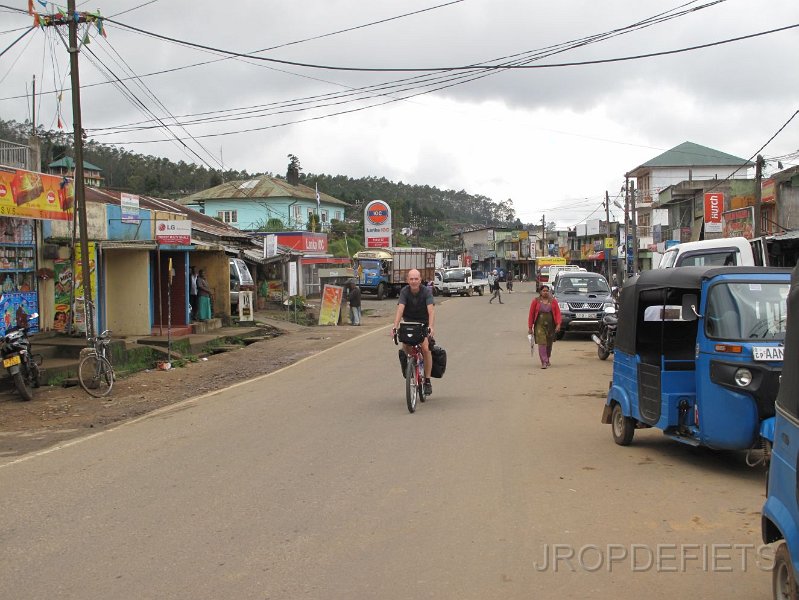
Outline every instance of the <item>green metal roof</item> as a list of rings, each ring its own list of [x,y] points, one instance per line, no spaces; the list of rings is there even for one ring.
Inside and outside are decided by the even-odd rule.
[[[181,204],[191,204],[201,201],[209,200],[283,198],[295,198],[316,201],[316,190],[302,184],[295,186],[290,184],[284,180],[267,176],[262,176],[254,179],[227,182],[215,187],[195,193],[180,200]],[[329,204],[349,206],[347,203],[320,191],[320,201]]]
[[[48,168],[62,168],[73,169],[75,164],[73,158],[69,157],[65,157],[61,159],[53,162],[48,165]],[[101,167],[95,165],[84,160],[83,163],[84,169],[92,170],[97,171],[104,171]]]
[[[715,166],[739,166],[745,164],[749,166],[755,166],[751,161],[687,141],[646,162],[639,166],[637,170],[641,168],[668,167],[692,167]]]

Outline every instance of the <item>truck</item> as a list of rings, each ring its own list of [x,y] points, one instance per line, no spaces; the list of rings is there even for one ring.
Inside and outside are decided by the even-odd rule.
[[[376,295],[379,301],[387,296],[396,297],[401,289],[406,283],[408,271],[415,269],[419,270],[423,282],[432,282],[434,278],[436,254],[434,250],[416,247],[389,247],[377,249],[367,249],[357,252],[353,257],[354,264],[358,285],[362,292]]]
[[[482,296],[484,287],[487,287],[487,280],[475,282],[474,275],[470,267],[459,267],[450,269],[438,270],[435,273],[434,286],[434,293],[446,296],[456,295],[467,296],[471,296],[475,291]]]
[[[658,266],[659,269],[687,266],[769,266],[765,238],[756,238],[751,240],[741,237],[725,238],[681,243],[670,247],[664,253]]]

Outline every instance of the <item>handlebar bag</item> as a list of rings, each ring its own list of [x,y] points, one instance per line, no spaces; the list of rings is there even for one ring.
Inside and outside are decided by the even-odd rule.
[[[410,345],[420,344],[426,335],[427,331],[427,325],[422,323],[410,322],[404,322],[399,324],[398,336],[399,342]]]

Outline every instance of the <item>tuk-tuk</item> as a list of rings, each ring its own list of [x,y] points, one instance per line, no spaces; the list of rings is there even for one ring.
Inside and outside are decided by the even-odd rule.
[[[761,447],[764,451],[761,459],[767,460],[770,442],[773,438],[774,405],[782,369],[782,356],[786,325],[786,301],[790,284],[790,270],[750,266],[717,268],[695,267],[646,271],[628,281],[621,292],[612,381],[602,416],[602,423],[611,424],[614,441],[620,445],[630,445],[636,428],[656,427],[675,440],[694,446],[738,450]]]
[[[772,573],[774,598],[796,598],[799,593],[797,582],[799,550],[799,480],[797,476],[797,463],[799,459],[799,298],[799,297],[799,266],[793,272],[788,303],[789,326],[785,337],[784,357],[785,363],[793,366],[782,374],[776,408],[774,442],[767,486],[767,497],[762,514],[762,537],[765,544],[783,540],[777,548]]]

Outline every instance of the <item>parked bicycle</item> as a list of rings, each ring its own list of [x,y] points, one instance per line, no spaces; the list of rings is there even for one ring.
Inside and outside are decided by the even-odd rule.
[[[90,299],[76,298],[84,302],[84,314],[86,321],[87,341],[90,349],[80,361],[78,369],[78,377],[81,387],[89,394],[94,397],[105,397],[111,392],[115,378],[113,367],[110,361],[108,350],[111,340],[111,330],[105,330],[99,335],[94,336],[90,334],[91,329],[89,325],[94,323],[94,304]]]
[[[430,331],[424,323],[402,322],[397,330],[393,330],[393,338],[396,345],[401,342],[409,347],[404,365],[404,370],[406,386],[406,397],[407,407],[410,413],[415,413],[417,401],[425,402],[424,381],[424,359],[421,344]]]

